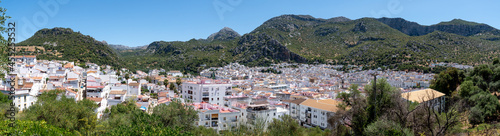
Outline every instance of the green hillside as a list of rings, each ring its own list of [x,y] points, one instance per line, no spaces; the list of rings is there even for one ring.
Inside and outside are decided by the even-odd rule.
[[[104,43],[96,40],[88,35],[84,35],[79,32],[75,32],[69,28],[55,28],[51,29],[43,29],[36,32],[33,36],[26,40],[15,45],[20,46],[28,46],[43,47],[45,50],[38,52],[28,52],[36,55],[40,59],[47,59],[66,60],[80,62],[90,62],[95,63],[101,65],[106,65],[117,66],[121,65],[119,61],[116,53]]]
[[[187,73],[197,73],[206,67],[222,66],[232,62],[236,62],[250,66],[263,66],[283,62],[344,64],[362,65],[369,69],[381,67],[404,70],[422,69],[432,62],[451,62],[472,65],[482,64],[490,61],[495,57],[500,56],[500,37],[499,30],[488,25],[456,19],[451,21],[429,26],[424,26],[399,18],[364,18],[353,20],[343,17],[339,17],[328,19],[315,18],[308,15],[283,15],[270,19],[249,33],[241,35],[229,28],[224,28],[204,39],[194,39],[187,41],[156,41],[143,48],[128,48],[120,46],[109,46],[90,37],[65,28],[42,29],[29,39],[18,44],[41,46],[45,48],[45,52],[37,54],[43,59],[60,59],[78,61],[88,61],[100,64],[107,64],[126,67],[133,70],[139,69],[144,70],[159,68],[180,70]]]

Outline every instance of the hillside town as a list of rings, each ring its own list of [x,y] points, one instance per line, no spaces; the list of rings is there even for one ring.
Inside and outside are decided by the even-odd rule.
[[[232,63],[223,67],[213,67],[202,71],[199,76],[194,76],[177,71],[167,71],[163,69],[144,71],[130,71],[124,68],[116,70],[109,66],[99,66],[93,63],[78,64],[73,62],[54,60],[37,60],[36,56],[9,56],[15,63],[15,69],[0,83],[0,91],[7,95],[10,87],[8,83],[10,77],[15,77],[15,96],[13,101],[16,107],[21,111],[25,110],[36,102],[39,95],[50,90],[61,90],[60,94],[78,101],[85,99],[95,102],[98,106],[95,111],[98,119],[106,115],[105,110],[113,106],[129,100],[134,100],[137,107],[150,114],[155,106],[169,103],[176,100],[193,107],[198,113],[198,119],[195,124],[201,126],[212,128],[218,131],[229,130],[243,124],[250,126],[262,124],[266,126],[275,119],[285,115],[290,115],[301,125],[307,127],[319,127],[323,129],[330,128],[327,119],[335,114],[338,109],[337,105],[343,102],[336,98],[339,93],[348,91],[349,86],[357,84],[361,93],[365,94],[364,87],[374,79],[386,79],[391,86],[398,88],[403,92],[402,97],[411,101],[425,102],[430,101],[436,101],[444,103],[444,94],[428,88],[435,75],[415,72],[367,70],[363,71],[353,67],[349,72],[338,71],[339,66],[320,64],[316,65],[304,64],[276,64],[269,67],[248,67],[236,63]],[[420,99],[430,93],[437,94],[426,100]],[[440,104],[436,108],[443,108],[444,104]]]

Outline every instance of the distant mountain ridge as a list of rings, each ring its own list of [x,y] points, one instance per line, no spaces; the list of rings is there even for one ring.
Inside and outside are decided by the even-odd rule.
[[[481,33],[485,33],[489,32],[496,35],[500,35],[500,31],[488,25],[472,22],[464,21],[466,20],[457,19],[447,22],[442,22],[434,25],[428,26],[424,26],[414,22],[411,22],[401,18],[379,18],[377,20],[383,23],[408,35],[413,36],[418,36],[425,35],[432,32],[437,31],[441,31],[445,32],[452,33],[464,36],[470,36],[475,35]]]
[[[452,62],[472,65],[487,62],[496,56],[500,56],[500,35],[499,30],[485,24],[470,22],[458,19],[429,26],[425,26],[399,18],[362,18],[354,20],[343,17],[338,17],[327,19],[315,18],[309,15],[283,15],[269,19],[249,33],[241,35],[230,28],[226,27],[204,39],[192,39],[188,41],[155,41],[148,45],[138,48],[132,48],[120,45],[106,45],[118,55],[122,66],[134,69],[162,68],[179,70],[192,73],[196,73],[205,67],[221,66],[233,62],[238,62],[250,66],[262,66],[282,62],[346,64],[362,65],[366,68],[373,68],[382,67],[403,69],[413,69],[426,66],[434,62]],[[62,35],[73,32],[60,31],[53,34],[46,34],[42,36],[35,34],[35,39],[44,38],[50,39],[50,35]],[[48,39],[38,41],[50,41],[46,44],[27,40],[23,42],[38,45],[55,44]],[[67,37],[66,41],[78,41]],[[92,48],[85,48],[80,50],[88,50]],[[57,38],[64,40],[64,36]]]
[[[118,51],[129,50],[143,49],[148,48],[146,47],[150,45],[136,46],[138,47],[131,47],[123,45],[115,44],[108,44],[109,47]]]

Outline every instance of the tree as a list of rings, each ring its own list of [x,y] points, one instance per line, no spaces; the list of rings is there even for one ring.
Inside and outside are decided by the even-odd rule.
[[[365,130],[364,131],[364,135],[369,136],[381,135],[394,136],[398,135],[399,136],[413,136],[414,134],[410,129],[402,127],[401,125],[392,121],[381,119],[380,119],[375,122],[367,126]]]
[[[4,33],[8,33],[10,31],[6,31],[9,30],[3,26],[7,25],[5,23],[6,19],[10,18],[10,16],[7,16],[6,13],[6,9],[1,7],[0,8],[0,71],[6,71],[8,67],[7,66],[8,61],[9,63],[8,57],[8,53],[5,53],[8,51],[8,47],[7,45],[9,41],[4,37],[3,36]],[[0,72],[0,78],[3,79],[6,73]]]
[[[377,83],[373,82],[370,84],[365,86],[365,89],[367,93],[367,100],[366,98],[368,105],[367,104],[368,118],[368,124],[373,122],[379,118],[377,117],[379,117],[386,113],[385,111],[387,111],[394,107],[399,99],[392,99],[392,97],[391,96],[399,94],[399,90],[398,90],[390,85],[386,80],[387,79],[381,78],[383,79],[379,79]],[[375,91],[373,86],[377,86]]]
[[[303,132],[302,128],[292,117],[288,115],[283,115],[285,116],[281,116],[280,119],[274,119],[268,127],[268,131],[270,135],[277,135],[275,136],[282,135],[287,135],[289,136],[294,135],[298,135],[298,134]]]
[[[470,97],[481,92],[483,92],[483,90],[476,86],[475,87],[472,81],[464,81],[460,86],[459,92],[458,93],[461,98],[465,100],[469,101]]]
[[[475,106],[471,108],[471,112],[469,116],[469,121],[474,125],[487,121],[491,121],[495,119],[496,119],[500,105],[498,98],[484,91],[481,92],[476,94],[471,97],[470,100],[471,101],[475,103]]]
[[[175,94],[178,94],[178,92],[174,84],[175,83],[170,83],[169,88],[172,92],[173,90]]]
[[[0,121],[5,119],[6,116],[4,115],[8,114],[8,109],[12,108],[10,106],[10,105],[12,102],[13,101],[8,98],[8,95],[6,95],[2,93],[0,93]],[[18,109],[17,108],[15,112],[17,112]]]
[[[129,73],[126,73],[124,78],[127,80],[128,83],[128,80],[130,77]]]
[[[127,92],[129,89],[129,82],[128,84],[129,81],[128,80],[130,77],[128,73],[126,73],[124,78],[126,79],[127,87]]]
[[[121,76],[121,72],[120,71],[116,71],[116,76]]]
[[[54,90],[42,94],[38,97],[38,101],[23,112],[24,116],[26,120],[38,121],[45,120],[48,124],[52,125],[72,131],[78,131],[85,134],[89,134],[91,132],[95,129],[97,122],[97,115],[93,112],[98,106],[92,101],[85,99],[77,102],[72,98],[66,98],[65,95],[59,95],[62,91]]]
[[[451,95],[453,91],[455,91],[458,86],[462,83],[465,77],[465,76],[464,72],[453,67],[451,67],[441,72],[437,75],[435,77],[431,82],[430,88],[434,89],[441,92],[445,93],[445,95],[449,96]]]
[[[39,121],[21,120],[17,120],[16,122],[16,126],[14,127],[8,127],[8,124],[11,122],[7,120],[0,120],[0,135],[78,135],[78,133],[76,132],[72,132],[49,124],[45,121],[43,120]]]
[[[180,86],[182,83],[182,82],[181,78],[177,77],[176,79],[176,83],[179,88]]]
[[[178,127],[184,130],[185,131],[189,131],[194,129],[194,121],[198,119],[198,116],[197,111],[194,110],[193,107],[183,104],[178,100],[173,100],[170,104],[166,105],[165,104],[161,104],[157,106],[153,109],[153,114],[151,115],[157,116],[159,117],[159,121],[165,126],[172,128],[174,128]]]
[[[363,135],[364,129],[369,123],[368,122],[367,102],[365,97],[361,95],[356,95],[358,91],[357,92],[357,87],[354,85],[350,87],[351,92],[348,98],[343,99],[343,101],[350,101],[351,105],[350,109],[347,110],[347,106],[344,104],[340,104],[336,106],[340,108],[334,115],[334,116],[328,119],[328,123],[332,126],[332,133],[336,135],[351,135],[352,132],[355,135]]]
[[[340,99],[344,102],[337,107],[344,109],[344,110],[348,107],[349,107],[353,106],[354,100],[358,97],[360,96],[360,91],[358,89],[358,85],[356,84],[352,84],[349,89],[349,93],[345,92],[341,92],[338,94],[336,98],[339,99]]]
[[[167,87],[169,83],[168,80],[169,79],[165,79],[163,82],[163,84],[166,88]]]

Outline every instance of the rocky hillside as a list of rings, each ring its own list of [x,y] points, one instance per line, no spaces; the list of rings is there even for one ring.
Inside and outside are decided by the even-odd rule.
[[[225,27],[218,32],[210,35],[207,39],[209,41],[219,40],[222,41],[230,40],[234,40],[242,36],[232,29],[228,27]]]
[[[233,30],[226,27],[204,39],[184,41],[155,41],[145,47],[137,48],[127,48],[123,46],[107,45],[88,36],[83,35],[70,29],[57,28],[40,30],[31,38],[18,45],[30,45],[43,46],[48,53],[41,53],[41,57],[82,61],[90,61],[102,64],[114,64],[133,69],[143,69],[160,68],[181,70],[190,73],[197,73],[202,69],[207,67],[220,66],[233,62],[238,62],[250,66],[259,66],[282,62],[346,64],[362,65],[368,68],[388,67],[401,70],[422,68],[433,62],[452,62],[472,65],[490,62],[495,57],[500,56],[500,34],[499,30],[485,24],[470,22],[458,19],[429,26],[425,26],[399,18],[362,18],[354,20],[343,17],[338,17],[327,19],[315,18],[308,15],[282,15],[268,20],[251,32],[241,36]],[[120,57],[118,62],[115,53],[108,47],[114,47]]]
[[[467,21],[459,19],[455,19],[451,21],[447,22],[442,22],[434,25],[428,26],[424,26],[414,22],[411,22],[401,18],[381,18],[377,20],[389,26],[411,36],[419,36],[428,34],[435,31],[439,31],[451,33],[464,36],[470,36],[482,33],[492,33],[496,35],[500,35],[500,31],[488,25],[472,22]]]

